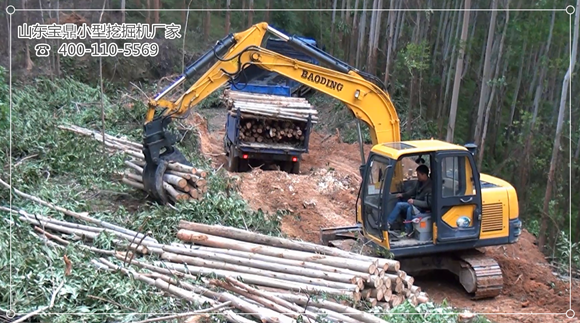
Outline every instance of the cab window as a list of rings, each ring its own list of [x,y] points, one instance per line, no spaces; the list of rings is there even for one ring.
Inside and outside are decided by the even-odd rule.
[[[370,163],[366,181],[367,184],[366,187],[365,203],[373,205],[378,207],[380,203],[381,195],[384,185],[385,177],[386,179],[387,164],[383,161],[379,159],[375,158]]]
[[[394,174],[390,190],[390,193],[393,194],[405,191],[409,189],[417,180],[417,175],[416,171],[417,167],[423,164],[427,165],[431,170],[430,164],[430,160],[429,155],[410,155],[401,158],[397,161],[395,169],[395,176]]]
[[[441,163],[442,193],[442,197],[451,197],[473,195],[474,191],[473,178],[471,166],[466,156],[455,156],[453,157],[447,157],[443,158]]]

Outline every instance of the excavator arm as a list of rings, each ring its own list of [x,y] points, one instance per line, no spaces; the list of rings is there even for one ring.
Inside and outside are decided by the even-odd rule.
[[[400,141],[399,121],[396,111],[388,94],[361,72],[320,50],[296,38],[287,36],[264,23],[260,23],[253,26],[246,31],[228,36],[217,42],[216,46],[187,68],[186,72],[167,88],[149,102],[149,110],[146,116],[145,132],[143,150],[146,161],[143,177],[144,186],[151,195],[163,203],[168,203],[162,185],[162,178],[166,168],[166,162],[173,161],[190,164],[174,146],[176,140],[166,129],[171,119],[182,116],[213,92],[229,81],[233,80],[246,68],[252,65],[287,77],[324,93],[341,101],[354,113],[355,117],[366,123],[369,127],[373,144]],[[267,31],[287,42],[296,49],[316,59],[326,67],[311,64],[270,51],[260,46]],[[207,64],[214,57],[218,59],[191,87],[174,102],[162,98]],[[155,118],[155,111],[160,108],[164,109],[163,113]]]

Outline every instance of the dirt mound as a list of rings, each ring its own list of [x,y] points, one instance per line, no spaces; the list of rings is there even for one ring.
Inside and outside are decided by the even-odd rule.
[[[504,281],[505,285],[503,294],[521,302],[522,307],[537,306],[544,308],[549,309],[553,312],[563,313],[570,308],[570,289],[569,282],[564,282],[554,274],[548,263],[535,244],[536,238],[524,229],[522,235],[518,243],[511,245],[497,247],[487,248],[486,253],[496,259],[502,268],[504,276]],[[577,298],[572,300],[572,307],[580,309],[580,302]]]
[[[318,243],[320,228],[325,227],[351,225],[355,223],[354,202],[356,198],[358,183],[349,175],[341,175],[335,171],[329,171],[325,169],[320,169],[305,175],[293,175],[278,171],[263,171],[259,169],[241,175],[240,192],[243,198],[247,200],[252,208],[259,208],[274,215],[278,211],[282,211],[281,229],[288,237]]]

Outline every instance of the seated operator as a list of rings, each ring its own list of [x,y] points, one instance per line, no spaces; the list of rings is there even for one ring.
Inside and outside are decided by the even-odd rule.
[[[419,211],[423,213],[431,209],[431,180],[429,176],[429,168],[425,165],[419,165],[416,170],[418,179],[418,183],[407,192],[397,194],[398,198],[408,199],[406,202],[398,202],[395,206],[393,210],[389,215],[387,221],[387,228],[390,229],[397,218],[402,211],[406,211],[406,220],[409,221],[413,219],[413,206],[420,210]],[[410,236],[413,231],[412,223],[405,223],[405,232],[400,235],[404,236]]]

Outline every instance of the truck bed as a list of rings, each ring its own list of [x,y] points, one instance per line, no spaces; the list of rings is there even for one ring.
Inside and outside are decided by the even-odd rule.
[[[299,153],[304,153],[308,151],[308,140],[312,125],[317,119],[317,111],[306,99],[302,98],[241,92],[237,91],[225,90],[222,99],[228,110],[228,114],[226,126],[228,140],[241,150],[248,151],[278,154]]]

